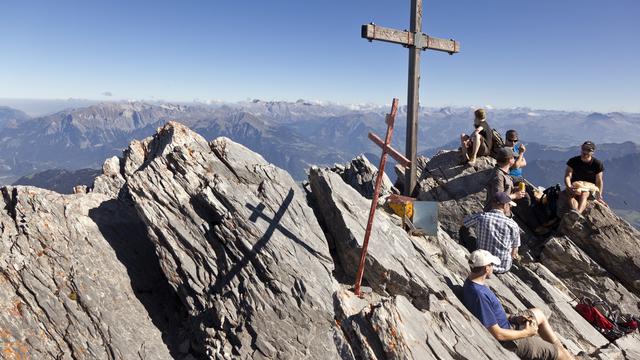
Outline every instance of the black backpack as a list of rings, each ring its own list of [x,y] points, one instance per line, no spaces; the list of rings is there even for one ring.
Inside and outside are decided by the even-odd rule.
[[[543,206],[547,218],[556,218],[557,216],[558,201],[561,190],[560,184],[557,184],[544,190],[543,194],[539,202],[544,205]]]
[[[497,150],[505,146],[505,142],[500,133],[496,130],[492,128],[491,130],[492,144],[491,154],[496,154]]]

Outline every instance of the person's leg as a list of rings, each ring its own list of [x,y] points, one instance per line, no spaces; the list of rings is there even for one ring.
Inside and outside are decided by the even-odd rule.
[[[547,318],[541,310],[537,308],[533,308],[528,310],[535,316],[536,321],[538,325],[538,335],[544,340],[548,342],[553,344],[556,348],[558,352],[558,360],[569,360],[574,358],[564,347],[551,327]]]
[[[538,325],[538,333],[542,339],[551,343],[555,343],[558,339],[550,326],[546,317],[540,309],[536,308],[528,309],[533,315]]]
[[[460,154],[463,161],[463,162],[467,162],[469,161],[469,157],[470,145],[471,147],[469,136],[463,133],[460,136],[460,144],[461,142],[460,150]]]
[[[482,141],[481,136],[478,132],[474,132],[474,133],[471,138],[472,144],[472,151],[470,157],[470,162],[474,162],[476,159],[481,142]]]
[[[577,212],[581,214],[585,210],[587,206],[588,200],[590,193],[587,191],[583,191],[579,196],[578,201],[578,205]]]
[[[578,207],[579,207],[579,203],[575,196],[574,196],[570,194],[566,194],[568,195],[568,201],[570,208],[577,211]]]

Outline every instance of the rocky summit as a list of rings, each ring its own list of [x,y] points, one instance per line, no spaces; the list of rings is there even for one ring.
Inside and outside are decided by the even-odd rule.
[[[132,141],[120,157],[108,158],[92,186],[67,195],[27,186],[2,187],[3,210],[0,214],[0,352],[2,359],[503,359],[518,359],[501,345],[461,303],[461,288],[468,271],[468,252],[460,243],[458,229],[462,218],[483,208],[484,187],[494,162],[481,157],[474,167],[460,164],[455,152],[442,151],[431,159],[420,158],[419,199],[439,202],[439,226],[435,236],[410,236],[402,228],[400,218],[388,211],[381,200],[374,222],[364,276],[365,293],[360,298],[351,291],[359,259],[377,169],[364,156],[331,168],[310,167],[308,182],[300,185],[285,171],[267,162],[262,156],[223,136],[209,141],[178,122],[168,122],[149,138]],[[640,314],[640,233],[605,207],[594,203],[580,222],[562,222],[556,231],[541,237],[522,221],[523,257],[509,273],[491,278],[489,283],[509,313],[536,306],[546,313],[565,347],[580,359],[640,359],[640,335],[637,331],[610,342],[574,310],[577,299],[588,296],[621,313]],[[383,197],[396,191],[385,178]]]

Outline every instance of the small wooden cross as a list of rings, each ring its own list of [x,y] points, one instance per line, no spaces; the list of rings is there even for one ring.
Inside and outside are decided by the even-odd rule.
[[[386,162],[387,155],[391,155],[400,165],[407,167],[410,165],[410,161],[396,150],[390,146],[393,129],[398,106],[398,98],[393,98],[391,112],[386,117],[387,131],[384,141],[372,133],[368,134],[369,139],[382,148],[382,153],[377,175],[367,224],[361,254],[359,265],[356,276],[354,291],[355,295],[360,295],[361,282],[363,277],[366,256],[368,244],[372,228],[375,211],[377,207],[378,199]]]
[[[419,102],[420,58],[420,51],[427,49],[446,52],[452,54],[460,51],[460,43],[454,40],[449,40],[432,37],[422,33],[422,0],[411,0],[411,12],[410,31],[402,31],[378,26],[374,24],[363,25],[361,36],[371,41],[377,40],[399,44],[409,48],[408,94],[407,100],[406,156],[410,161],[409,171],[405,171],[405,195],[412,196],[416,185],[416,178],[417,126]]]

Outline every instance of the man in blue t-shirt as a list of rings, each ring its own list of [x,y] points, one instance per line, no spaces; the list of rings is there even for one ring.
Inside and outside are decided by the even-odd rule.
[[[560,360],[573,359],[572,355],[563,347],[544,314],[540,309],[534,308],[526,310],[514,316],[507,317],[503,307],[491,289],[485,285],[485,280],[493,275],[493,266],[500,264],[500,259],[485,250],[477,250],[471,253],[469,260],[471,271],[463,286],[463,302],[465,306],[488,330],[491,334],[507,348],[513,351],[522,359],[551,360],[556,359]]]
[[[519,138],[517,131],[512,129],[507,131],[505,135],[505,146],[512,148],[516,156],[515,161],[510,170],[509,175],[513,178],[514,183],[518,181],[523,181],[523,173],[522,168],[527,165],[524,155],[526,151],[526,147],[522,143],[518,144]]]

